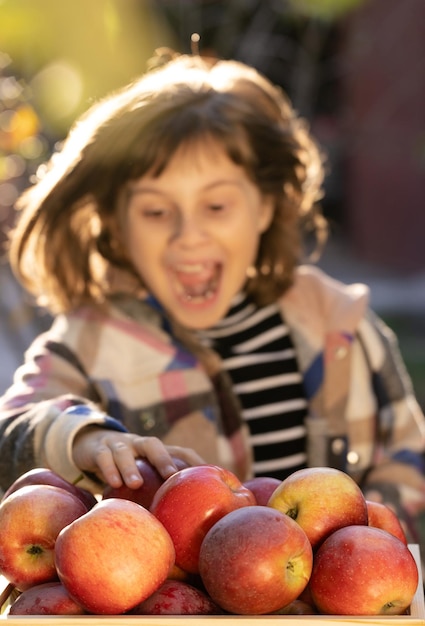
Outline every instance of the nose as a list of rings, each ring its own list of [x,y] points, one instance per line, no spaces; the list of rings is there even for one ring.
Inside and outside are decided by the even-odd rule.
[[[199,245],[205,241],[207,235],[202,221],[199,216],[189,215],[180,215],[177,220],[173,238],[175,242],[184,247],[193,247]]]

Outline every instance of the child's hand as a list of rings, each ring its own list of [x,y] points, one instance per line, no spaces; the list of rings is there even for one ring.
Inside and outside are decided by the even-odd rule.
[[[118,487],[125,483],[128,487],[136,489],[144,482],[136,466],[135,458],[144,457],[152,463],[163,477],[166,478],[177,471],[171,455],[180,458],[190,465],[198,465],[206,462],[192,449],[175,446],[165,446],[157,437],[145,437],[134,434],[108,430],[94,426],[89,426],[81,431],[74,440],[73,447],[73,453],[74,461],[81,470],[96,474],[100,479],[114,487]]]

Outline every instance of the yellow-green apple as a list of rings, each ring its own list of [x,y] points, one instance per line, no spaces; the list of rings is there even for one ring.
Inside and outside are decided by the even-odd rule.
[[[28,485],[17,490],[0,503],[0,573],[18,589],[22,591],[36,584],[57,580],[54,558],[55,543],[60,530],[71,522],[87,513],[87,508],[82,501],[69,491],[50,485]]]
[[[19,476],[9,487],[5,492],[2,498],[3,501],[7,496],[24,486],[39,484],[43,484],[50,485],[62,488],[72,493],[81,499],[88,509],[92,507],[97,501],[94,494],[83,488],[78,486],[78,484],[71,483],[49,468],[39,467],[28,471]]]
[[[390,615],[403,614],[411,603],[416,591],[419,577],[416,563],[408,547],[401,541],[386,531],[369,526],[360,526],[352,525],[337,530],[324,541],[315,554],[310,583],[311,594],[315,605],[321,614],[350,615]]]
[[[57,582],[43,583],[29,588],[21,593],[18,597],[11,605],[9,609],[8,615],[81,615],[86,613],[82,607],[72,599],[62,583]]]
[[[137,615],[216,615],[224,613],[205,592],[184,581],[166,580],[152,595],[143,602],[136,606],[130,613]]]
[[[354,480],[346,473],[337,469],[324,467],[311,467],[295,471],[282,481],[281,485],[276,489],[269,500],[268,505],[288,515],[298,523],[306,533],[314,550],[330,534],[339,528],[352,524],[367,525],[368,521],[366,500],[360,488]]]
[[[183,581],[188,582],[193,577],[190,573],[183,570],[175,564],[174,564],[170,571],[168,575],[168,579]]]
[[[256,503],[259,505],[267,505],[270,498],[276,488],[280,485],[282,481],[276,478],[269,476],[257,476],[243,482],[244,486],[252,491],[256,499]]]
[[[90,613],[101,614],[120,614],[128,611],[151,595],[166,579],[174,563],[175,553],[172,541],[164,526],[145,508],[132,501],[116,498],[109,498],[98,503],[83,516],[62,529],[57,538],[55,550],[55,562],[59,578],[72,598]]]
[[[214,523],[227,513],[238,508],[256,504],[255,497],[251,491],[242,485],[241,481],[229,470],[213,465],[201,465],[183,469],[168,478],[159,488],[154,497],[150,510],[165,527],[172,538],[176,552],[176,566],[190,573],[198,573],[198,562],[201,543],[206,533]]]
[[[373,527],[380,528],[389,532],[398,538],[407,545],[408,541],[399,518],[393,510],[388,506],[380,502],[370,500],[366,499],[366,501],[368,512],[368,524]]]
[[[199,559],[199,568],[202,581],[208,594],[223,610],[236,614],[251,614],[255,615],[272,613],[296,600],[307,584],[312,570],[313,553],[310,542],[301,527],[288,516],[270,507],[258,505],[237,509],[223,517],[212,526],[202,542]]]
[[[131,500],[149,509],[155,493],[165,480],[152,464],[147,459],[141,458],[137,458],[136,464],[140,473],[143,478],[143,484],[137,488],[131,488],[124,484],[119,487],[113,487],[108,485],[103,489],[102,499],[112,498],[111,497]],[[186,462],[178,458],[173,457],[173,460],[178,470],[189,466]]]

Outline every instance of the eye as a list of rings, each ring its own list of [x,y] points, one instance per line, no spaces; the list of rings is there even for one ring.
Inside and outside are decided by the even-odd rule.
[[[141,215],[142,213],[143,217],[150,218],[161,218],[167,215],[169,212],[166,208],[162,207],[154,207],[150,208],[143,208],[141,211]]]
[[[162,221],[168,219],[173,212],[173,205],[168,199],[157,193],[145,192],[142,190],[137,190],[130,195],[129,210],[140,219],[143,219],[157,221]]]
[[[172,206],[168,206],[167,203],[153,203],[150,202],[146,203],[141,203],[137,210],[138,213],[141,218],[152,221],[166,221],[172,219],[174,215],[174,211]]]
[[[211,203],[209,204],[208,205],[208,209],[213,212],[217,212],[221,211],[225,209],[225,204],[223,203]]]

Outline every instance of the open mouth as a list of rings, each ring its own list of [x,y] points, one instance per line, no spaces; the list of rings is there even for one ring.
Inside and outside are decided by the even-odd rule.
[[[206,263],[180,264],[173,268],[174,286],[177,294],[180,299],[186,303],[201,304],[212,299],[216,294],[221,274],[221,267],[218,263],[208,262]]]

